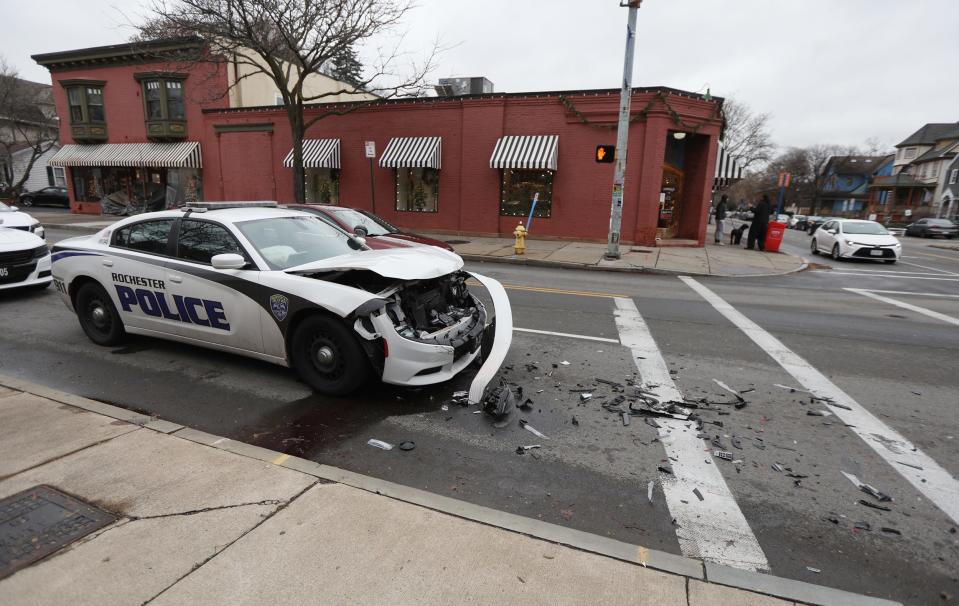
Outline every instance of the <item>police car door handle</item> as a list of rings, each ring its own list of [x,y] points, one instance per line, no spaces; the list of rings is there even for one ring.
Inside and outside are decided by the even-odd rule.
[[[108,259],[104,259],[102,262],[103,265],[107,267],[111,267],[114,265],[113,261]]]
[[[171,282],[177,283],[181,283],[183,279],[182,276],[176,275],[169,275],[168,277]]]

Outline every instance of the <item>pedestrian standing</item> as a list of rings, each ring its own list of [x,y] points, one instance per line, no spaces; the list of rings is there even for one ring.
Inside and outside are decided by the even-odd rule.
[[[715,210],[716,225],[715,232],[715,243],[719,245],[724,245],[723,241],[724,229],[724,222],[726,218],[728,201],[727,203],[727,196],[723,194]]]
[[[760,251],[764,250],[766,236],[771,210],[771,202],[768,195],[764,194],[759,204],[756,205],[753,210],[754,217],[748,233],[747,248],[753,250],[757,244]]]

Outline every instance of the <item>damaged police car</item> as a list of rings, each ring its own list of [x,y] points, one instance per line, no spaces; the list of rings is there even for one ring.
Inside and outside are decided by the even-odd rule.
[[[360,239],[303,212],[277,208],[275,203],[210,202],[127,218],[93,235],[63,240],[52,249],[54,286],[69,308],[76,313],[83,331],[98,345],[114,345],[127,333],[159,337],[235,353],[294,368],[305,382],[322,394],[345,395],[354,392],[374,374],[390,385],[420,386],[449,380],[482,355],[483,363],[470,387],[470,401],[478,402],[506,356],[512,338],[512,315],[503,286],[493,279],[463,270],[463,260],[454,253],[428,246],[371,251]],[[494,309],[490,310],[468,289],[467,278],[474,278],[488,290]]]

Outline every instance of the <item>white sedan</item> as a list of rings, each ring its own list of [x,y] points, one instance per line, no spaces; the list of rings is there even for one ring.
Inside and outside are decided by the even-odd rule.
[[[147,213],[124,219],[93,235],[58,241],[53,250],[54,285],[67,306],[77,314],[81,328],[98,345],[114,345],[127,333],[160,337],[247,356],[296,369],[301,378],[318,392],[344,396],[365,386],[371,374],[390,384],[420,386],[449,380],[482,355],[483,363],[469,390],[469,400],[478,403],[506,356],[512,337],[511,309],[505,291],[496,280],[463,271],[463,260],[456,254],[434,247],[370,250],[365,241],[304,212],[276,208],[276,203],[222,203],[200,203],[177,210]],[[484,285],[494,305],[496,321],[466,284],[470,277]]]
[[[34,234],[43,240],[45,237],[45,231],[40,222],[29,214],[19,211],[18,207],[14,206],[8,206],[0,201],[0,227],[16,229],[26,231]]]
[[[902,249],[900,242],[884,227],[875,221],[848,219],[830,219],[813,234],[810,245],[812,254],[829,254],[836,260],[850,258],[880,260],[892,265],[901,257]]]
[[[44,241],[38,236],[23,230],[0,227],[0,290],[27,287],[46,288],[51,282],[51,255]]]

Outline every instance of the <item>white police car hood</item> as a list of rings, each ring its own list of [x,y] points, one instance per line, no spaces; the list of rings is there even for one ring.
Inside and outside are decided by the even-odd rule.
[[[43,240],[37,236],[24,230],[4,228],[0,225],[0,252],[5,252],[21,250],[38,247],[44,244]]]
[[[403,280],[414,280],[431,279],[450,274],[462,268],[464,263],[460,255],[435,247],[418,247],[377,250],[366,250],[337,256],[285,269],[286,273],[301,274],[309,274],[328,271],[367,270],[387,278]]]
[[[0,227],[27,227],[38,223],[39,221],[30,215],[20,211],[0,211]]]

